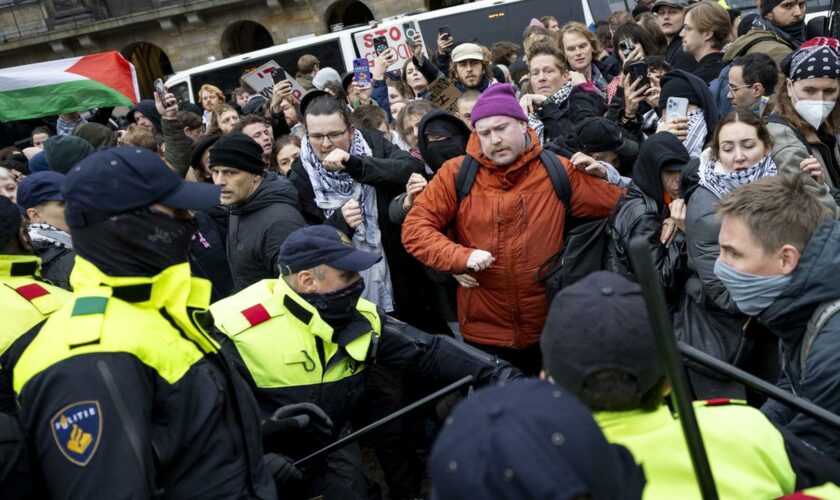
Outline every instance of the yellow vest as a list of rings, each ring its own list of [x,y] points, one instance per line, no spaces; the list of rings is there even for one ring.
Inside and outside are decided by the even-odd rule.
[[[113,277],[105,275],[91,263],[78,256],[69,280],[74,290],[73,298],[49,318],[14,367],[14,389],[18,395],[29,380],[50,367],[74,356],[85,354],[122,352],[131,354],[153,369],[170,384],[177,382],[189,369],[207,353],[216,352],[220,346],[192,319],[196,311],[206,310],[210,296],[211,286],[209,281],[190,277],[189,263],[175,265],[152,277]],[[161,308],[171,317],[172,324],[160,313]]]
[[[795,491],[796,477],[787,455],[782,435],[761,412],[753,408],[738,404],[709,406],[705,401],[695,402],[695,412],[720,499],[767,499],[776,498]],[[670,412],[666,405],[653,412],[634,411],[628,412],[599,412],[594,415],[608,441],[626,446],[643,468],[648,481],[643,496],[644,500],[665,499],[701,499],[700,493],[680,423]]]
[[[18,338],[60,308],[69,298],[71,294],[65,290],[34,278],[40,272],[40,258],[28,255],[0,255],[0,319],[0,354],[4,353]]]
[[[381,334],[381,321],[374,304],[363,299],[358,300],[357,309],[371,323],[371,330],[345,345],[346,355],[333,340],[333,328],[322,319],[315,308],[303,299],[282,279],[266,279],[258,282],[232,296],[210,305],[217,328],[231,338],[254,380],[257,387],[266,389],[292,387],[339,381],[362,370],[371,342]],[[324,364],[320,360],[319,343],[324,355]]]

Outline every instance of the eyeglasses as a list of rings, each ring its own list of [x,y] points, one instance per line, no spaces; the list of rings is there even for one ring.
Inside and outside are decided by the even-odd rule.
[[[734,92],[743,88],[751,87],[752,85],[747,84],[739,86],[733,86],[730,84],[728,84],[728,89],[732,92]]]
[[[311,142],[323,142],[324,138],[329,138],[330,142],[333,142],[341,138],[348,130],[348,128],[346,128],[339,132],[332,132],[325,134],[307,134],[307,136]]]

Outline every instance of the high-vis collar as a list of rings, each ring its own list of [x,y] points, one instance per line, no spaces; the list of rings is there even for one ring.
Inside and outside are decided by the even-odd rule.
[[[216,352],[219,348],[218,344],[203,331],[194,317],[196,312],[203,312],[208,309],[211,295],[211,283],[207,280],[191,277],[189,263],[185,262],[167,268],[157,275],[150,277],[116,277],[106,275],[91,262],[77,255],[75,259],[75,264],[70,276],[70,283],[77,297],[82,296],[111,297],[131,303],[137,307],[166,312],[184,332],[188,337],[197,342],[205,352]]]
[[[40,274],[41,264],[41,260],[37,257],[33,255],[10,255],[0,254],[0,277],[14,277],[35,276]]]

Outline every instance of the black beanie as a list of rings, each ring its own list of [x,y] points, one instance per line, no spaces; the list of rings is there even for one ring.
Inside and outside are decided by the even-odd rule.
[[[221,137],[210,149],[209,160],[209,167],[220,166],[228,167],[250,172],[256,174],[261,174],[265,171],[265,166],[262,159],[262,147],[251,138],[243,133],[239,132],[235,132]]]
[[[20,208],[14,203],[4,197],[0,197],[0,251],[4,248],[20,230],[22,215]]]
[[[665,110],[668,98],[673,97],[679,97],[688,99],[689,104],[697,105],[702,107],[703,103],[700,101],[699,97],[688,81],[682,78],[670,78],[662,84],[660,92],[659,110]]]
[[[761,16],[765,16],[780,4],[781,4],[783,0],[762,0],[761,5]]]
[[[210,148],[219,140],[220,136],[218,135],[212,135],[210,136],[202,136],[195,144],[192,151],[190,159],[190,164],[195,170],[200,170],[201,166],[201,158],[206,150]]]

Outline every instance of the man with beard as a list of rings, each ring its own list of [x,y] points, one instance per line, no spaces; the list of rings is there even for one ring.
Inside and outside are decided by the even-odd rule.
[[[755,53],[764,53],[771,57],[776,64],[780,65],[785,56],[798,48],[806,39],[805,25],[806,5],[806,0],[762,0],[760,8],[760,16],[754,19],[750,31],[733,42],[724,57],[724,63],[729,63],[734,57]]]
[[[458,46],[452,51],[450,68],[449,72],[450,76],[455,82],[456,87],[463,92],[467,90],[475,90],[481,92],[487,89],[490,84],[494,82],[488,75],[489,62],[484,56],[482,49],[478,45],[470,43],[465,43]]]

